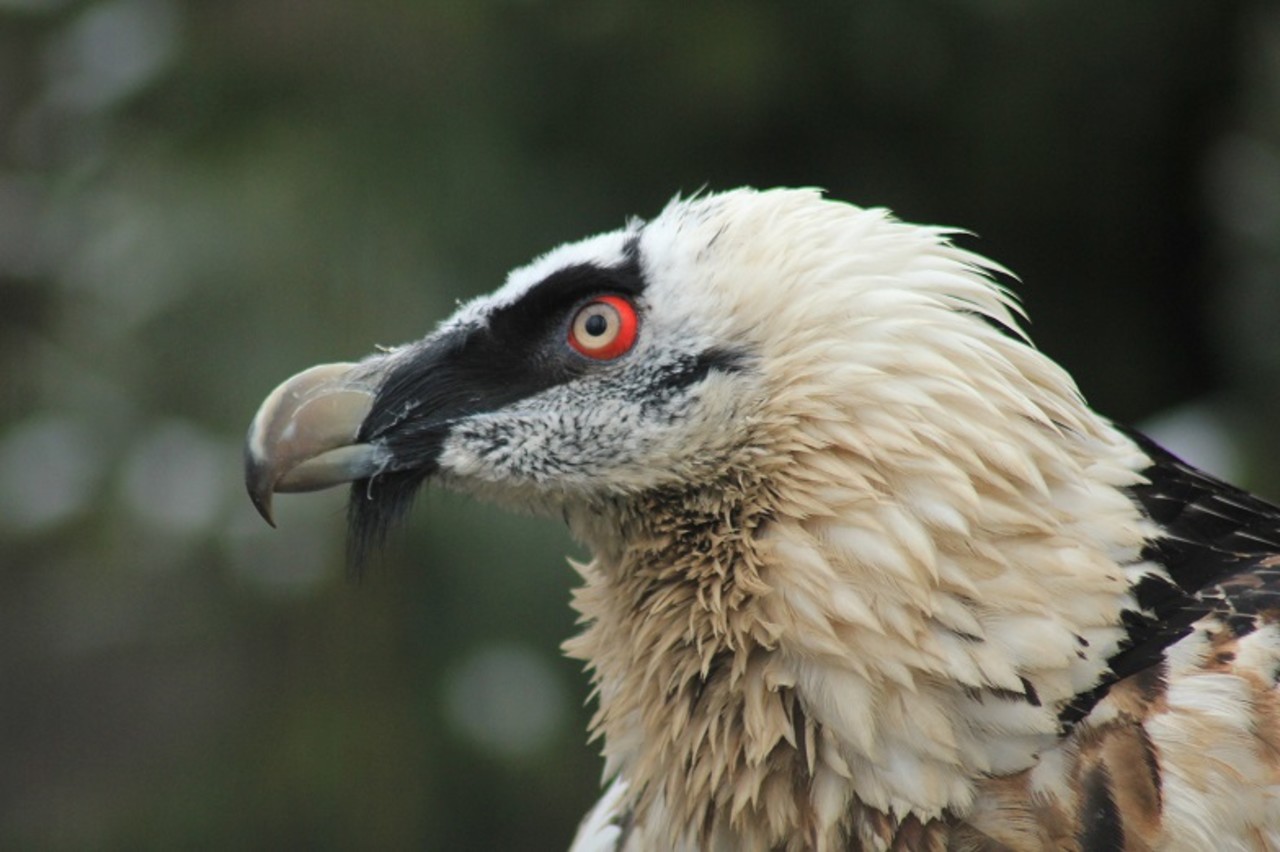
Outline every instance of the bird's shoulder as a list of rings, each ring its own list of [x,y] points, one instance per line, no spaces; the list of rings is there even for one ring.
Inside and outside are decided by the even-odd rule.
[[[1069,725],[1085,717],[1115,683],[1162,664],[1198,627],[1208,630],[1222,642],[1228,637],[1242,638],[1263,627],[1280,622],[1280,507],[1190,465],[1139,432],[1128,433],[1150,459],[1142,480],[1129,491],[1155,529],[1141,556],[1153,568],[1133,588],[1137,609],[1125,613],[1126,640],[1110,661],[1110,675],[1094,689],[1079,696],[1063,710],[1062,720]]]
[[[1188,848],[1220,848],[1238,840],[1243,848],[1280,848],[1280,665],[1280,508],[1193,467],[1136,432],[1132,436],[1152,461],[1132,495],[1157,530],[1142,556],[1156,568],[1134,588],[1139,609],[1126,617],[1127,640],[1111,659],[1108,678],[1063,709],[1068,734],[1051,756],[1023,775],[993,782],[987,792],[1007,810],[1030,807],[1037,812],[1026,823],[1044,828],[1060,824],[1084,849],[1129,847],[1127,838],[1161,847],[1175,837]],[[997,834],[1008,827],[1002,822],[991,827]]]

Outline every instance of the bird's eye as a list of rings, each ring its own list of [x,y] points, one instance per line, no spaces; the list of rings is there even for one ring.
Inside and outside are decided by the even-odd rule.
[[[607,360],[619,357],[631,349],[637,337],[638,318],[634,306],[625,298],[613,295],[604,295],[594,299],[578,309],[569,327],[568,342],[580,354],[598,360]]]

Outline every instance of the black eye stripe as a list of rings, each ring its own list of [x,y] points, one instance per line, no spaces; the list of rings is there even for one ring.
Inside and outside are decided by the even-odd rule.
[[[386,433],[397,433],[390,441],[412,441],[408,434],[416,430],[399,428],[400,421],[416,421],[419,430],[439,430],[448,419],[496,409],[579,376],[586,367],[581,359],[562,357],[565,316],[571,324],[575,306],[580,310],[594,296],[607,291],[633,298],[644,291],[645,284],[635,237],[624,248],[625,262],[615,267],[580,264],[560,269],[529,289],[521,299],[491,312],[487,323],[437,336],[398,366],[381,387],[373,410],[361,429],[362,440],[370,440]],[[597,337],[610,331],[606,316],[605,325]],[[468,388],[470,393],[458,394],[460,388]]]
[[[544,330],[548,321],[594,295],[602,293],[617,293],[635,302],[647,285],[641,268],[637,237],[633,237],[624,248],[624,261],[617,266],[607,267],[589,263],[578,264],[558,270],[532,287],[517,301],[494,311],[489,318],[489,327],[496,336],[508,340],[529,340]]]

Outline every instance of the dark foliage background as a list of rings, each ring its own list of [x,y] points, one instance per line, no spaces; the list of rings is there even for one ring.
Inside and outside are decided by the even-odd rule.
[[[1186,455],[1276,498],[1280,488],[1280,9],[1262,0],[777,2],[410,2],[406,0],[0,0],[0,792],[0,847],[56,850],[164,848],[563,849],[596,788],[600,763],[584,740],[586,680],[556,649],[570,632],[568,538],[553,523],[509,518],[444,495],[427,495],[378,568],[357,584],[343,579],[341,494],[282,500],[278,532],[259,522],[239,488],[241,434],[261,397],[292,371],[422,335],[461,298],[493,288],[507,270],[550,246],[654,213],[676,191],[772,184],[822,185],[838,197],[972,230],[968,244],[1017,270],[1039,344],[1075,372],[1093,404],[1121,420],[1144,422]]]

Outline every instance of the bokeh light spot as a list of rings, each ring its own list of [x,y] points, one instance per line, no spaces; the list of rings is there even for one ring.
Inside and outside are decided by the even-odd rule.
[[[0,443],[0,516],[7,525],[31,531],[53,526],[80,512],[86,506],[101,475],[102,459],[94,436],[86,424],[63,415],[45,414],[31,418],[10,430]]]
[[[476,744],[503,757],[519,758],[544,749],[565,721],[566,696],[562,685],[546,658],[523,646],[510,644],[485,645],[465,659],[446,684],[446,709],[451,725]]]
[[[238,469],[235,464],[237,453],[190,424],[170,420],[158,425],[146,435],[126,461],[121,485],[126,503],[136,516],[149,525],[178,533],[195,533],[208,529],[216,519],[231,489],[232,478]]]

